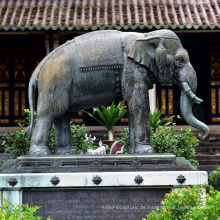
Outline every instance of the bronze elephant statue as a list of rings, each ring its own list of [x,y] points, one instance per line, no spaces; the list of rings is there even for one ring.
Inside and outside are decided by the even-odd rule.
[[[44,58],[36,68],[29,82],[29,101],[31,112],[31,125],[25,130],[31,140],[30,155],[49,155],[48,142],[50,132],[53,122],[55,126],[56,153],[61,155],[74,154],[72,143],[70,128],[70,121],[72,114],[82,109],[87,109],[107,104],[113,101],[119,101],[124,99],[128,105],[128,116],[131,148],[130,153],[141,153],[145,154],[155,152],[150,146],[150,115],[148,90],[153,88],[153,84],[157,83],[166,84],[176,84],[180,86],[182,91],[180,101],[182,116],[188,124],[199,129],[204,133],[199,136],[200,140],[205,140],[209,137],[210,131],[208,127],[203,123],[195,118],[192,112],[192,102],[199,103],[203,101],[195,95],[197,87],[197,79],[196,74],[189,60],[188,52],[182,47],[180,40],[174,32],[167,30],[160,30],[147,33],[123,32],[112,30],[104,30],[89,33],[79,36],[58,47]],[[33,92],[35,89],[38,93],[37,110],[37,121],[35,127],[33,120],[34,111],[33,108]]]

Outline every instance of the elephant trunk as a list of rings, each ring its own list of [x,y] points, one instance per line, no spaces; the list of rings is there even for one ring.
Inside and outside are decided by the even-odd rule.
[[[202,131],[203,131],[204,135],[200,134],[198,136],[199,140],[204,141],[208,139],[210,135],[210,131],[209,127],[202,122],[195,118],[192,112],[192,108],[193,102],[198,103],[202,102],[202,100],[197,97],[196,96],[194,93],[196,90],[195,86],[191,91],[191,89],[192,87],[186,82],[182,82],[182,88],[180,102],[180,108],[182,115],[182,116],[187,123],[193,127],[194,127]]]

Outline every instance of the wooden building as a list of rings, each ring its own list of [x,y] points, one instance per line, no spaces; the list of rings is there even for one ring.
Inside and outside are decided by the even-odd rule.
[[[66,41],[74,37],[90,31],[109,29],[116,29],[122,31],[126,31],[147,32],[160,29],[169,29],[174,31],[180,38],[184,47],[188,50],[191,62],[197,72],[198,80],[198,87],[197,96],[205,100],[201,106],[194,105],[194,113],[199,119],[208,124],[220,124],[220,0],[0,0],[0,126],[14,126],[21,122],[25,122],[25,116],[24,109],[28,107],[27,90],[28,92],[28,82],[35,67],[45,55]],[[157,85],[155,89],[151,92],[151,102],[159,108],[166,108],[166,114],[180,114],[179,109],[179,103],[180,89],[172,85]],[[81,112],[78,115],[73,121],[76,123],[85,123],[90,126],[93,122]],[[126,118],[123,118],[120,123],[123,124],[127,122]]]

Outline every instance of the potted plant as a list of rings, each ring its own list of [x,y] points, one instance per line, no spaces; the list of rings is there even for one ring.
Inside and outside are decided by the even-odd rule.
[[[114,142],[113,129],[114,125],[125,115],[127,111],[126,107],[122,107],[121,103],[120,101],[118,105],[113,104],[115,103],[113,101],[112,104],[109,106],[103,106],[95,108],[93,108],[93,114],[90,113],[84,110],[85,114],[86,113],[101,124],[102,125],[107,128],[108,132],[108,139],[107,143],[105,140],[104,142],[109,145]]]
[[[151,127],[154,133],[158,127],[163,125],[164,126],[170,125],[172,123],[174,116],[167,115],[163,117],[162,116],[164,113],[164,109],[159,109],[161,110],[155,109],[155,111],[154,112],[150,114]]]

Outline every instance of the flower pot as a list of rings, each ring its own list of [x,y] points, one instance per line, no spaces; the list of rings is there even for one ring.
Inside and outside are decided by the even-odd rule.
[[[116,140],[103,140],[103,143],[109,146],[110,148],[112,145],[115,141]]]

